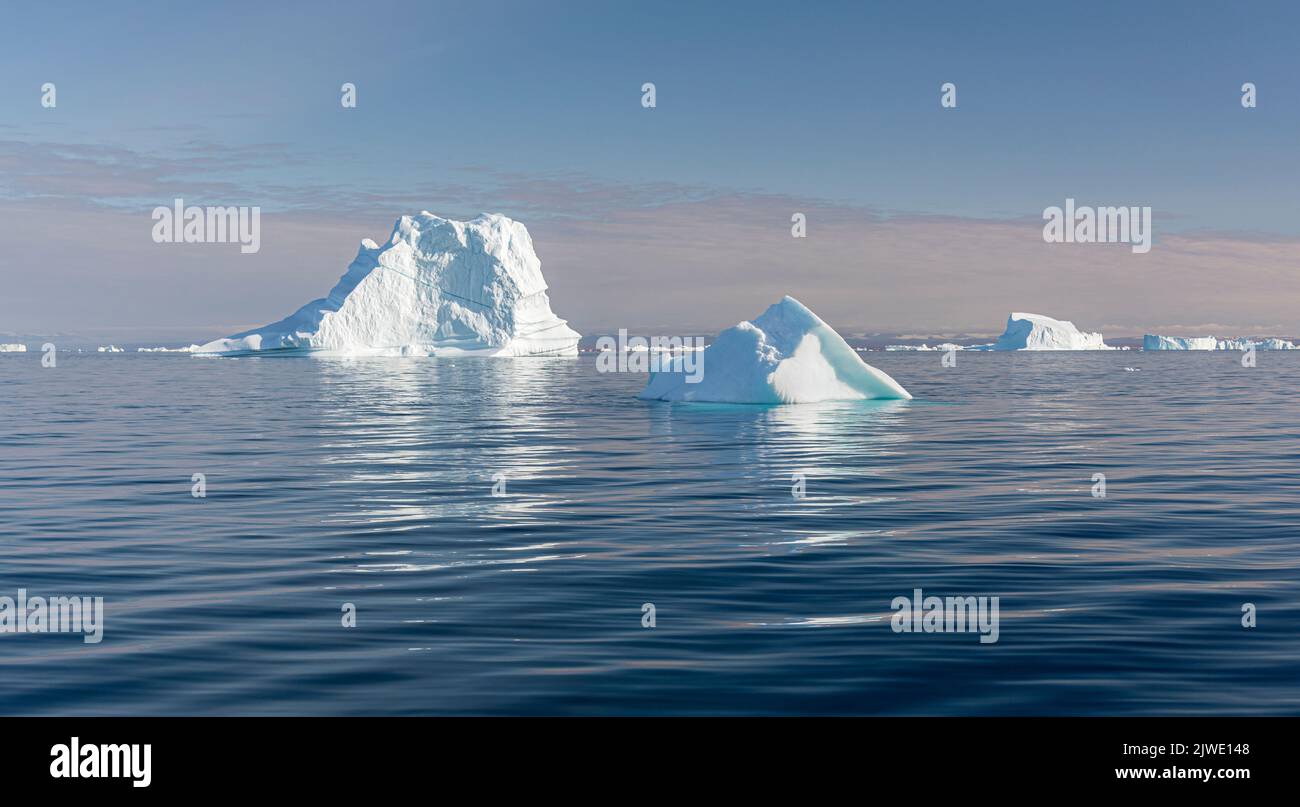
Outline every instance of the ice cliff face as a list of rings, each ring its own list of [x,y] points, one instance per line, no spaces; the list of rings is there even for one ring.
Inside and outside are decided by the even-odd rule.
[[[1005,331],[993,345],[993,350],[1095,350],[1110,349],[1104,342],[1101,333],[1080,332],[1070,321],[1063,321],[1040,315],[1025,313],[1012,313],[1009,317]]]
[[[702,378],[696,383],[688,383],[684,373],[662,372],[653,374],[639,398],[659,400],[767,404],[807,403],[830,400],[874,399],[911,399],[911,395],[887,374],[864,363],[843,338],[801,303],[788,295],[751,322],[743,322],[721,333],[702,353]]]
[[[311,302],[281,321],[200,346],[195,354],[254,354],[260,351],[306,351],[356,355],[478,354],[495,356],[576,355],[579,335],[552,313],[538,259],[525,225],[499,214],[485,214],[467,222],[453,221],[425,212],[399,218],[387,243],[381,247],[365,239],[355,259],[327,297]]]

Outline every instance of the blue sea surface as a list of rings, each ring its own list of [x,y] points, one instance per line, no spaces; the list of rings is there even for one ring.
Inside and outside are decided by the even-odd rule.
[[[0,355],[0,596],[103,596],[104,640],[86,645],[79,635],[0,633],[0,714],[383,714],[912,714],[937,715],[1300,714],[1300,354],[1262,351],[1250,369],[1233,353],[964,353],[947,369],[937,353],[864,353],[911,391],[916,400],[775,407],[654,403],[635,399],[645,376],[597,373],[593,359],[201,359],[184,355],[62,353],[55,369],[41,368],[40,353]],[[927,595],[1000,597],[999,641],[983,645],[975,633],[894,633],[890,601],[919,588]],[[1257,627],[1242,627],[1243,603],[1257,607]],[[355,604],[357,626],[342,626],[344,603]],[[197,473],[206,475],[206,499],[191,495]],[[1106,497],[1093,496],[1095,473],[1105,474]],[[654,627],[642,627],[645,603],[654,604]]]

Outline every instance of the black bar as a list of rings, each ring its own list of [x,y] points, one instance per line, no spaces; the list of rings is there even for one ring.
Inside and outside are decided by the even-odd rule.
[[[377,793],[398,788],[536,786],[578,787],[598,776],[622,777],[633,791],[665,785],[655,777],[693,775],[753,788],[774,781],[795,785],[802,776],[809,784],[840,780],[867,792],[919,783],[969,787],[971,792],[1062,794],[1093,790],[1183,793],[1192,788],[1218,795],[1243,793],[1243,788],[1287,788],[1295,762],[1295,718],[787,718],[680,719],[664,718],[16,718],[0,720],[9,747],[2,767],[5,782],[56,794],[116,793],[127,797],[159,792],[180,795],[251,794],[289,787],[301,794]],[[137,788],[131,778],[52,778],[55,745],[69,746],[75,736],[84,758],[87,744],[150,744],[149,785]]]

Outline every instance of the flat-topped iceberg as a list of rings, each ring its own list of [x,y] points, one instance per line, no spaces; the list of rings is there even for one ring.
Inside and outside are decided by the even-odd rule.
[[[763,404],[810,403],[829,400],[910,399],[911,395],[889,375],[864,363],[843,338],[805,306],[788,295],[751,322],[743,322],[722,332],[700,355],[702,372],[693,384],[685,372],[654,372],[639,398],[655,400]]]
[[[0,352],[26,352],[27,348],[25,344],[17,343],[0,343]]]
[[[1010,315],[1004,332],[991,348],[999,351],[1022,350],[1102,350],[1111,349],[1104,343],[1102,333],[1080,332],[1072,322],[1053,319],[1042,315],[1016,312]]]
[[[1173,337],[1158,335],[1146,334],[1143,338],[1143,350],[1218,350],[1218,342],[1213,336],[1203,337]]]
[[[580,336],[552,313],[538,258],[525,225],[499,214],[484,214],[468,222],[452,221],[423,211],[418,216],[401,216],[384,247],[363,239],[358,255],[327,297],[310,302],[282,321],[199,346],[195,354],[247,355],[265,351],[316,352],[350,355],[435,355],[544,356],[576,355]]]
[[[1143,336],[1143,350],[1149,351],[1160,350],[1207,350],[1244,351],[1253,346],[1258,350],[1296,350],[1296,345],[1289,341],[1277,338],[1258,339],[1242,338],[1219,340],[1212,336],[1202,337],[1175,337],[1148,334]]]

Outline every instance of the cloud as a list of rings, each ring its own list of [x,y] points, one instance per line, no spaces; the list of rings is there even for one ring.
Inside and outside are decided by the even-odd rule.
[[[0,270],[0,329],[38,331],[133,328],[162,332],[193,326],[195,340],[274,320],[326,291],[350,261],[361,238],[385,239],[397,215],[425,209],[457,218],[497,210],[525,222],[534,236],[557,312],[588,332],[622,327],[675,332],[712,332],[756,315],[784,294],[792,294],[847,332],[997,332],[1012,309],[1045,313],[1109,335],[1205,332],[1210,322],[1216,335],[1300,333],[1298,240],[1274,235],[1224,232],[1159,232],[1151,253],[1137,256],[1120,245],[1044,244],[1037,218],[970,218],[891,210],[771,192],[659,182],[621,182],[577,173],[533,174],[469,165],[451,169],[414,168],[370,182],[319,181],[321,155],[303,155],[283,144],[227,147],[193,138],[152,153],[105,145],[0,140],[0,231],[8,248]],[[263,252],[249,256],[220,244],[184,247],[151,243],[149,210],[176,197],[197,204],[255,204],[263,207]],[[807,238],[791,237],[791,214],[807,215]],[[333,155],[327,165],[347,165],[345,155]]]
[[[1262,322],[1287,335],[1300,332],[1300,318],[1291,302],[1300,294],[1300,281],[1292,269],[1300,258],[1300,241],[1292,239],[1255,240],[1205,232],[1163,236],[1149,254],[1137,256],[1121,245],[1045,244],[1039,223],[914,215],[881,216],[877,212],[771,196],[738,195],[648,209],[615,211],[602,220],[544,223],[537,228],[549,261],[582,266],[606,265],[596,283],[605,310],[635,318],[641,313],[620,302],[619,290],[630,297],[650,296],[655,302],[654,316],[631,324],[687,327],[708,322],[718,326],[753,316],[785,292],[796,295],[829,321],[852,332],[931,331],[997,332],[1012,310],[1035,311],[1067,319],[1092,330],[1108,322],[1120,336],[1179,322],[1227,322],[1221,332],[1257,332]],[[789,229],[793,209],[808,215],[808,238],[792,239]]]

